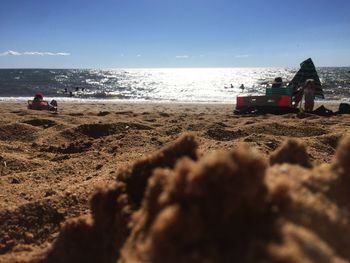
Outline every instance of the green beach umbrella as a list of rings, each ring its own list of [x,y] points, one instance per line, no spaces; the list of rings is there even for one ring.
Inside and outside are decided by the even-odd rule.
[[[315,97],[321,98],[324,99],[324,96],[321,83],[315,67],[313,62],[311,58],[309,58],[301,63],[300,65],[300,69],[299,70],[289,84],[288,87],[293,87],[294,92],[298,87],[299,87],[303,85],[307,79],[313,79],[315,82]]]

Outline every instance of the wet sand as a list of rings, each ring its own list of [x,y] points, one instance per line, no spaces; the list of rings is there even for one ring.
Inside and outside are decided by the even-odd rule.
[[[340,140],[350,129],[350,115],[327,117],[302,114],[251,116],[233,116],[233,105],[155,104],[60,104],[59,113],[26,110],[24,103],[0,103],[0,262],[67,262],[82,258],[81,250],[90,249],[89,258],[107,262],[140,262],[204,262],[227,262],[233,259],[245,262],[258,259],[276,262],[296,262],[301,255],[312,262],[338,262],[350,260],[350,254],[346,248],[350,245],[349,205],[345,188],[344,159],[348,160],[347,151],[334,158]],[[98,231],[98,240],[105,245],[95,250],[90,242]],[[174,141],[188,132],[190,136],[174,145]],[[298,140],[281,147],[291,137]],[[245,145],[255,150],[241,150]],[[207,228],[216,224],[222,227]],[[173,244],[170,237],[179,241]],[[256,227],[254,233],[247,230]],[[200,224],[204,214],[206,219]],[[239,248],[242,253],[234,252]],[[204,237],[210,238],[202,242]]]

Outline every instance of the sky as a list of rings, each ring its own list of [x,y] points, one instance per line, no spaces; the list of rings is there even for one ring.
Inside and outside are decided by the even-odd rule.
[[[350,0],[295,0],[291,1],[277,0],[98,0],[0,0],[0,68],[147,68],[178,67],[297,67],[302,60],[311,57],[316,66],[350,66]]]

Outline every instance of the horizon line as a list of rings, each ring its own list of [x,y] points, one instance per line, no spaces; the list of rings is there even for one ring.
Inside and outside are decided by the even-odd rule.
[[[224,66],[226,67],[214,66],[205,66],[199,67],[201,66],[191,67],[178,67],[180,66],[168,67],[103,67],[105,68],[97,67],[1,67],[0,65],[0,70],[18,70],[23,69],[44,70],[48,70],[52,69],[59,70],[73,70],[77,69],[92,70],[108,70],[131,69],[201,69],[199,68],[208,69],[215,69],[244,68],[297,68],[300,66],[298,65],[296,66],[234,66],[230,67]],[[316,68],[350,68],[350,65],[346,66],[342,65],[338,66],[326,66],[322,65],[324,66],[316,66]]]

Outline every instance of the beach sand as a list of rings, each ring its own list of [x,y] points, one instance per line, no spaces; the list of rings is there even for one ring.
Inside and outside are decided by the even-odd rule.
[[[348,185],[350,140],[337,150],[340,141],[350,130],[350,115],[323,117],[305,114],[246,116],[233,116],[233,105],[129,103],[109,104],[78,104],[60,103],[58,113],[27,110],[24,103],[0,103],[0,262],[75,262],[79,261],[120,262],[236,262],[300,262],[302,257],[305,262],[346,262],[350,260],[349,189]],[[291,136],[295,141],[286,142]]]

